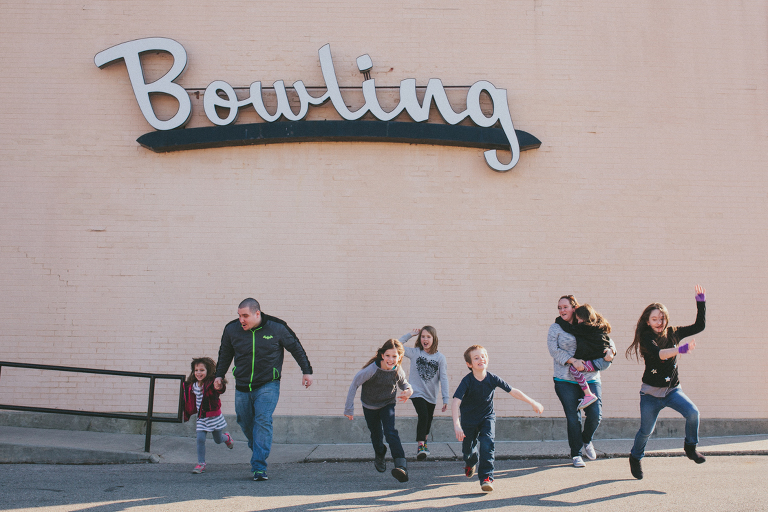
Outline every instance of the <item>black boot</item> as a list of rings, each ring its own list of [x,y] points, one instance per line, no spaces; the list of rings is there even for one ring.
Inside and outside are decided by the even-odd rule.
[[[696,444],[692,444],[684,443],[684,450],[687,457],[692,460],[698,464],[705,463],[706,459],[701,453],[696,450]]]
[[[641,465],[641,460],[637,459],[630,455],[629,460],[630,468],[632,476],[639,480],[643,478],[643,473]]]
[[[386,446],[381,454],[376,453],[375,455],[374,466],[377,471],[382,473],[386,471],[386,462],[385,457],[387,452]]]
[[[400,482],[407,482],[408,480],[407,463],[405,458],[396,458],[394,460],[395,468],[391,470],[391,475],[395,478]]]

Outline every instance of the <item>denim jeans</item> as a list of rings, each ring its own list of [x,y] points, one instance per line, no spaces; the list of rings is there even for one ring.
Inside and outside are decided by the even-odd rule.
[[[487,418],[477,425],[461,425],[465,435],[462,445],[463,458],[466,466],[472,467],[479,463],[478,470],[478,476],[481,482],[487,477],[493,478],[495,453],[495,418]]]
[[[390,448],[393,459],[400,458],[405,458],[405,455],[398,432],[395,428],[395,404],[391,404],[378,409],[373,409],[363,408],[364,415],[366,422],[371,434],[371,440],[374,450],[377,455],[382,455],[386,453],[386,447],[382,441],[385,436]]]
[[[272,416],[279,399],[280,381],[272,381],[250,392],[235,391],[235,409],[237,416],[237,421],[248,440],[248,447],[252,449],[251,466],[251,471],[266,471],[267,465],[266,459],[268,458],[271,448],[273,431]]]
[[[631,454],[636,460],[643,458],[647,442],[654,430],[657,419],[661,410],[668,407],[680,413],[685,419],[685,443],[694,445],[698,444],[699,412],[695,404],[678,387],[671,390],[665,398],[658,398],[648,394],[640,393],[641,426],[636,435]]]
[[[588,383],[590,390],[597,396],[598,400],[584,410],[585,418],[583,432],[581,422],[581,411],[577,409],[579,399],[584,397],[583,391],[576,382],[567,382],[555,380],[555,391],[561,403],[566,417],[568,440],[572,457],[581,456],[583,445],[591,442],[594,434],[600,423],[602,415],[601,387],[601,383]]]

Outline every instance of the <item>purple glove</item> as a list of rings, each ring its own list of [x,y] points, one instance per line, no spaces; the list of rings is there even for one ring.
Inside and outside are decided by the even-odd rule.
[[[689,350],[689,345],[690,344],[686,343],[678,346],[678,352],[681,354],[686,354]]]
[[[699,293],[701,294],[696,294],[696,296],[695,297],[697,302],[705,302],[705,294],[703,293]]]

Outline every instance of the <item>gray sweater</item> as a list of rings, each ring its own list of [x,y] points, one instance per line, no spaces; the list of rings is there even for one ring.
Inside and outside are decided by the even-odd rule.
[[[554,361],[554,379],[574,382],[576,382],[570,372],[567,360],[574,356],[577,346],[576,338],[572,335],[565,332],[557,323],[553,323],[549,329],[547,340],[548,349]],[[587,381],[601,382],[600,371],[594,372],[582,372]],[[616,348],[612,340],[611,345],[614,349]]]
[[[362,386],[361,401],[364,408],[369,409],[378,409],[396,402],[397,387],[404,391],[411,387],[406,378],[405,374],[399,365],[390,370],[383,370],[374,362],[358,372],[350,385],[345,406],[344,415],[352,416],[354,411],[354,398],[358,387]]]
[[[449,404],[449,386],[447,374],[447,362],[445,356],[439,352],[430,354],[421,349],[413,347],[404,347],[405,354],[411,361],[409,379],[414,391],[412,398],[422,398],[432,404],[436,404],[439,385],[442,391],[442,399],[444,404]],[[405,345],[413,335],[409,333],[399,337],[399,341]]]

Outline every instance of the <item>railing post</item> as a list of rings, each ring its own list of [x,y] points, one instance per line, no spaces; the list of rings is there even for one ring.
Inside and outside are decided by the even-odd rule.
[[[153,375],[150,379],[149,395],[148,399],[147,420],[145,443],[145,452],[150,452],[151,434],[152,425],[153,407],[154,396],[155,382],[155,378]]]

